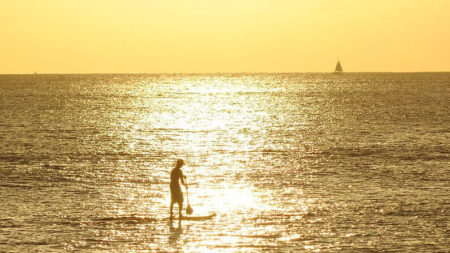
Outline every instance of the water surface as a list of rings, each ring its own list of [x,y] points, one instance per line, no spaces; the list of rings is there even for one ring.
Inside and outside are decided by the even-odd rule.
[[[215,251],[346,251],[443,252],[449,248],[450,166],[450,73],[346,73],[342,75],[326,74],[93,75],[0,75],[0,251],[112,251],[125,252],[182,251],[186,252]],[[180,229],[176,221],[172,229],[168,222],[169,190],[169,173],[178,157],[187,161],[183,170],[190,184],[189,197],[195,214],[218,213],[211,221],[185,221]]]

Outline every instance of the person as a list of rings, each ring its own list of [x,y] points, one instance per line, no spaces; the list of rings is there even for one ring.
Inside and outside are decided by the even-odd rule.
[[[170,185],[171,198],[170,209],[170,220],[174,219],[173,218],[173,206],[176,202],[178,204],[179,214],[179,222],[181,225],[182,215],[183,200],[184,201],[183,195],[179,181],[186,187],[186,190],[188,187],[185,182],[186,177],[184,176],[182,170],[181,172],[181,168],[184,164],[184,161],[182,159],[178,159],[175,168],[173,168],[170,174],[170,180],[171,178]]]

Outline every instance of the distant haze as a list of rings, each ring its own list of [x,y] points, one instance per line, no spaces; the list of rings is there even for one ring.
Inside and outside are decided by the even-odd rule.
[[[332,72],[339,56],[344,71],[450,71],[450,0],[382,0],[372,1],[350,0],[213,0],[125,0],[2,0],[0,10],[0,73],[127,73],[210,72]]]

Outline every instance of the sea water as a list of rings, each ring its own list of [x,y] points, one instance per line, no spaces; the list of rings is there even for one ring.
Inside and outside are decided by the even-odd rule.
[[[442,252],[449,250],[450,164],[450,73],[429,73],[248,74],[37,75],[0,75],[0,251],[16,252],[103,251],[127,252],[278,251],[333,252],[339,251]],[[169,222],[169,173],[178,158],[184,159],[186,164],[182,169],[189,185],[189,201],[196,215],[218,214],[214,219],[202,221]]]

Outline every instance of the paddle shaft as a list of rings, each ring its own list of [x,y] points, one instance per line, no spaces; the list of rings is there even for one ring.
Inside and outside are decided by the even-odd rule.
[[[187,203],[186,214],[190,214],[189,215],[193,213],[193,210],[189,203],[188,187],[186,180],[186,177],[185,180],[186,193],[187,197]]]
[[[189,207],[189,203],[188,190],[188,185],[186,180],[186,176],[184,179],[186,191],[187,199],[187,203]]]

